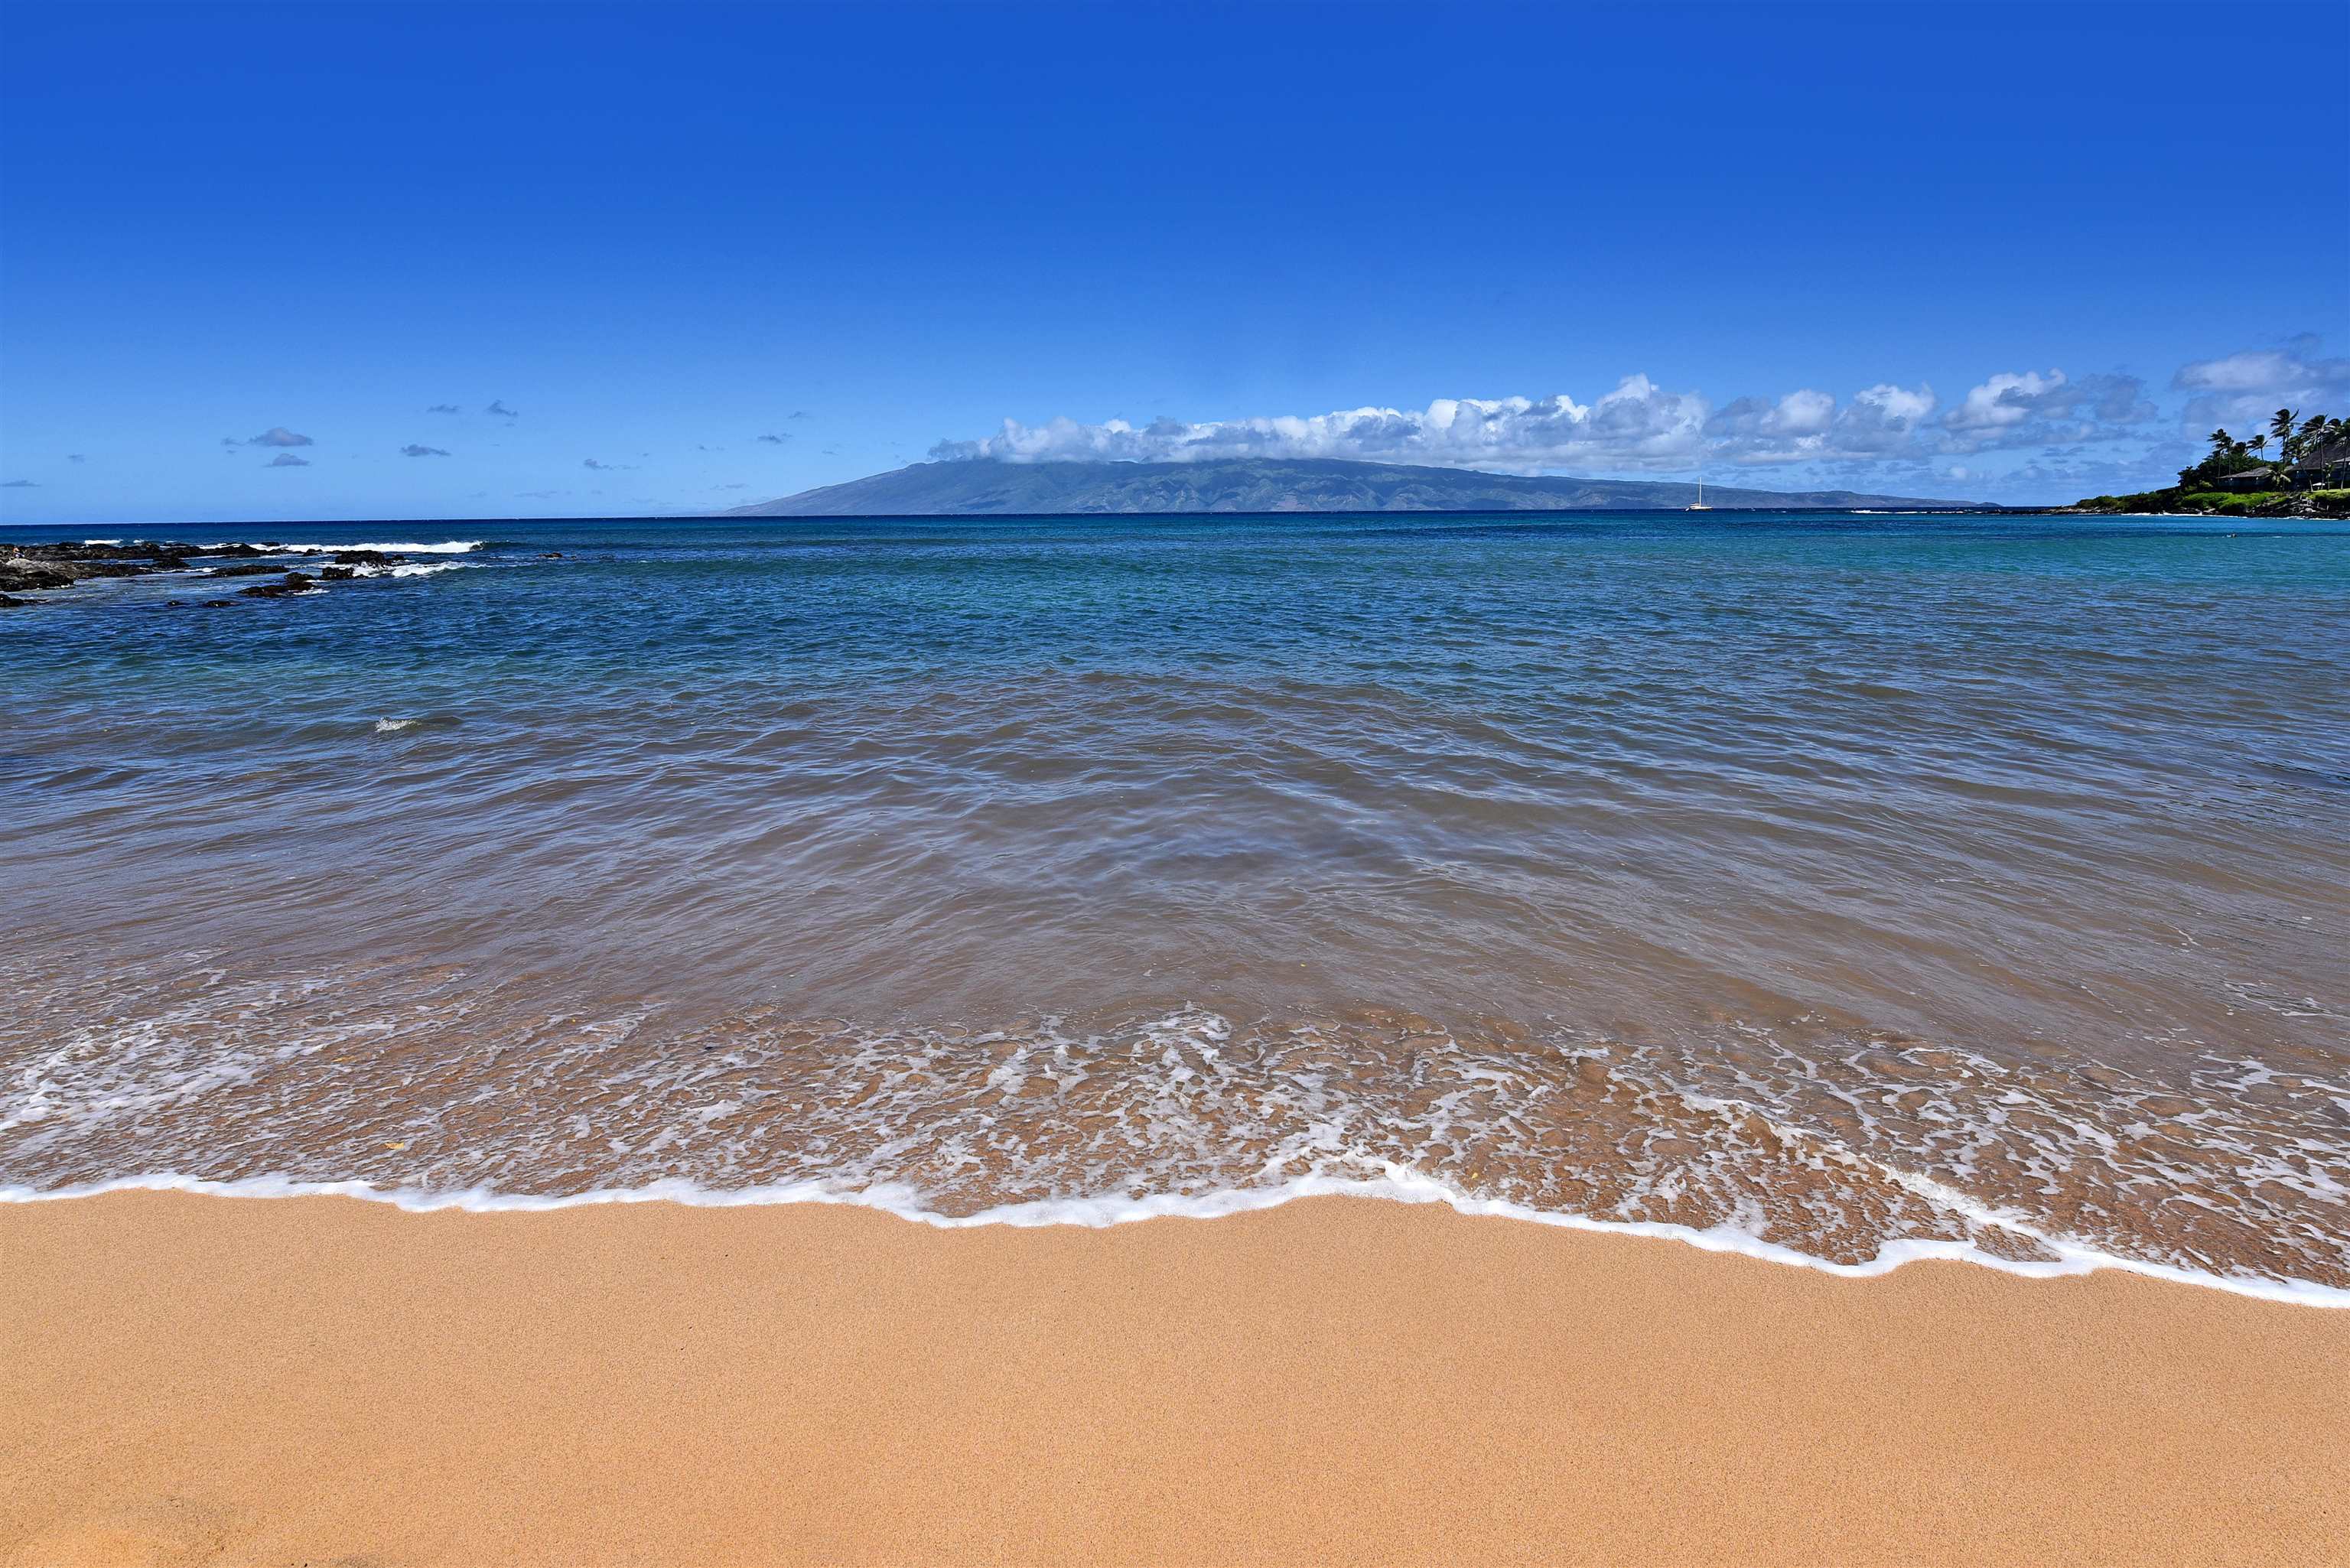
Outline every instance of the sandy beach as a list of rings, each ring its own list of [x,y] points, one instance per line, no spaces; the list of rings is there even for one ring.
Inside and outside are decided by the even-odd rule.
[[[135,1194],[0,1207],[0,1563],[116,1563],[2118,1562],[2312,1563],[2342,1560],[2350,1532],[2350,1314],[2115,1274],[2042,1282],[1945,1262],[1858,1281],[1685,1247],[1360,1199],[1317,1199],[1213,1221],[1166,1220],[1114,1228],[938,1231],[865,1210],[615,1205],[533,1213],[411,1213],[359,1200]]]

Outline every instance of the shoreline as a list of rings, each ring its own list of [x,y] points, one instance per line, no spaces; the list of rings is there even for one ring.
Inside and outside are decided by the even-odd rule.
[[[1200,1197],[1154,1195],[1140,1199],[1054,1199],[1004,1204],[966,1215],[944,1215],[878,1191],[843,1192],[814,1181],[738,1189],[708,1189],[680,1179],[557,1195],[507,1193],[480,1188],[451,1191],[380,1187],[364,1180],[303,1181],[274,1177],[221,1180],[162,1174],[127,1177],[51,1190],[0,1185],[0,1210],[12,1204],[62,1202],[128,1193],[175,1194],[250,1200],[333,1199],[383,1205],[405,1213],[515,1214],[648,1204],[702,1210],[810,1207],[861,1210],[937,1230],[1073,1228],[1096,1231],[1162,1220],[1202,1221],[1280,1209],[1301,1201],[1334,1198],[1444,1209],[1465,1217],[1501,1219],[1559,1231],[1652,1241],[1851,1280],[1879,1279],[1917,1262],[1955,1262],[2027,1281],[2066,1279],[2109,1272],[2269,1303],[2350,1311],[2350,1289],[2294,1279],[2221,1274],[2104,1252],[2050,1235],[1933,1183],[1947,1207],[1991,1219],[2057,1255],[2051,1262],[2005,1257],[1963,1241],[1896,1239],[1866,1262],[1840,1263],[1723,1225],[1702,1230],[1671,1222],[1604,1220],[1466,1195],[1415,1172],[1398,1170],[1378,1180],[1298,1178],[1276,1188],[1222,1190]]]
[[[1308,1198],[1201,1224],[938,1228],[847,1205],[611,1202],[532,1212],[406,1211],[383,1202],[124,1192],[0,1206],[0,1563],[1323,1562],[2325,1561],[2350,1529],[2350,1318],[2112,1272],[2037,1280],[1930,1261],[1864,1280],[1564,1227],[1499,1223],[1433,1205]]]

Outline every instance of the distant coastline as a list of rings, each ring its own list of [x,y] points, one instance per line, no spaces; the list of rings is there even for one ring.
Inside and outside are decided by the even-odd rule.
[[[1500,473],[1468,469],[1328,459],[1231,459],[1191,462],[1012,462],[957,459],[922,463],[731,510],[723,516],[840,516],[1188,514],[1273,515],[1321,513],[1441,513],[1651,511],[1687,510],[1700,500],[1698,480],[1645,481]],[[1904,511],[1943,513],[2011,510],[1977,502],[1842,491],[1780,492],[1711,484],[1704,493],[1711,510]]]

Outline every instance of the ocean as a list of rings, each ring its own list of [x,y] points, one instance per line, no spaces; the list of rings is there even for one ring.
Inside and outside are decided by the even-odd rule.
[[[2350,527],[2261,520],[1711,514],[156,525],[89,535],[384,547],[407,564],[301,597],[208,607],[188,576],[85,584],[0,617],[8,701],[0,742],[0,1190],[21,1199],[121,1184],[367,1192],[419,1206],[641,1199],[864,1201],[937,1222],[1102,1222],[1347,1190],[1659,1234],[1856,1272],[1934,1255],[2037,1272],[2114,1265],[2313,1301],[2350,1296]]]

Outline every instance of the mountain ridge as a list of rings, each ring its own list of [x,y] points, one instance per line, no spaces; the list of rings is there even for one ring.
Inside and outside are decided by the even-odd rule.
[[[1697,493],[1695,482],[1607,480],[1503,474],[1472,470],[1346,460],[1340,459],[1214,459],[1190,462],[1062,462],[1015,463],[981,458],[923,462],[727,511],[729,516],[1233,514],[1461,511],[1672,510],[1686,507]],[[1721,510],[1924,509],[1940,511],[1998,511],[1987,504],[1833,490],[1785,492],[1708,484],[1708,504]]]

